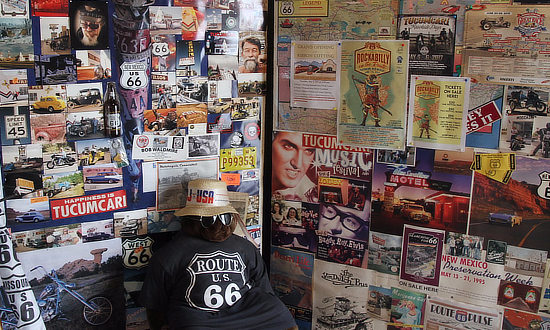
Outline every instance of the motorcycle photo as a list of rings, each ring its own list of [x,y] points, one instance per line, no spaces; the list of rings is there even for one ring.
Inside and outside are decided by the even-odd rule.
[[[50,161],[48,161],[46,165],[48,169],[52,169],[56,167],[57,165],[58,167],[65,166],[71,166],[75,164],[76,160],[72,157],[67,155],[57,154],[53,154]]]
[[[512,91],[508,100],[508,104],[510,108],[509,114],[520,109],[527,109],[530,113],[533,110],[540,114],[546,112],[547,108],[547,104],[539,98],[539,94],[532,90],[527,91],[527,96],[525,96],[521,90],[516,91]]]
[[[64,314],[61,308],[61,302],[64,297],[63,292],[67,293],[83,305],[82,312],[82,316],[86,323],[94,326],[98,326],[107,323],[111,317],[113,309],[111,301],[106,297],[97,295],[87,299],[76,291],[76,283],[68,283],[60,280],[57,274],[53,268],[49,274],[43,266],[37,266],[29,270],[32,272],[36,270],[41,269],[52,282],[46,285],[40,294],[37,298],[37,302],[40,309],[42,318],[46,323],[56,319],[70,321]]]

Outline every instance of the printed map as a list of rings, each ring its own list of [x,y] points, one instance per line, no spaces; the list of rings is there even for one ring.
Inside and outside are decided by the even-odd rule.
[[[329,40],[341,40],[348,39],[355,40],[379,38],[395,39],[396,31],[396,23],[395,18],[399,11],[399,5],[397,0],[351,0],[345,1],[335,0],[329,1],[325,0],[324,3],[328,2],[328,17],[287,17],[278,10],[278,16],[275,21],[279,21],[278,32],[279,41],[286,40],[318,41]]]

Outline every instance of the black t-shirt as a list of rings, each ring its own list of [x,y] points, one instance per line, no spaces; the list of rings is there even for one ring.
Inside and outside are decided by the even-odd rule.
[[[147,276],[143,286],[140,300],[146,308],[163,312],[168,323],[172,329],[203,329],[208,328],[257,329],[285,329],[296,325],[288,310],[272,291],[263,261],[257,250],[251,243],[240,237],[233,235],[223,242],[212,242],[182,234],[176,237],[155,254],[150,262]]]

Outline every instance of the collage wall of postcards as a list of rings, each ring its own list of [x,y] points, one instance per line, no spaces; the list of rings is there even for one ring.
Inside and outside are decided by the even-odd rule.
[[[112,314],[102,327],[123,329],[125,322],[134,329],[147,329],[145,313],[136,301],[148,261],[156,249],[181,228],[174,211],[185,205],[188,181],[197,178],[217,178],[227,182],[231,200],[243,220],[236,232],[261,245],[260,205],[261,119],[266,91],[267,46],[264,20],[267,2],[260,0],[162,0],[153,1],[0,0],[0,117],[2,185],[2,225],[13,244],[12,260],[19,260],[30,288],[38,299],[54,272],[67,284],[76,284],[83,298],[100,295],[106,296],[112,305]],[[82,307],[68,295],[59,301],[59,308],[36,307],[32,323],[40,314],[49,329],[84,329],[93,327],[93,322],[82,318]],[[106,138],[103,105],[108,82],[116,82],[122,107],[122,137]],[[23,308],[20,287],[10,287],[8,279],[18,271],[0,266],[0,273],[8,299],[2,307]],[[10,314],[2,312],[3,326],[10,326]],[[139,56],[147,59],[144,67],[134,64]],[[133,23],[142,27],[136,31],[127,27]],[[128,11],[135,15],[126,20]]]
[[[274,291],[291,310],[301,329],[550,329],[550,265],[548,261],[550,220],[550,6],[533,2],[455,0],[441,1],[276,1],[275,2],[274,132],[272,136],[272,173],[270,278]]]

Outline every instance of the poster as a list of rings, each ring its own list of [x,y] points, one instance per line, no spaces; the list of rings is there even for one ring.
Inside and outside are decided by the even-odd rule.
[[[424,284],[432,286],[438,286],[440,278],[439,272],[441,265],[441,258],[443,249],[444,237],[445,232],[441,230],[427,229],[409,225],[405,225],[403,232],[403,244],[401,260],[400,279],[414,282],[420,284],[419,288],[423,287]]]
[[[374,274],[371,272],[362,270],[345,265],[340,265],[324,261],[316,261],[315,270],[313,275],[314,306],[312,318],[313,328],[316,329],[350,329],[363,326],[368,329],[372,327],[372,321],[367,313],[368,297],[370,277]]]
[[[389,330],[407,328],[423,328],[423,320],[426,295],[425,294],[413,292],[393,287],[392,289],[391,318],[387,328]]]
[[[293,42],[291,49],[291,68],[290,73],[291,105],[294,107],[313,107],[323,109],[335,109],[338,107],[339,93],[340,65],[340,43],[336,42]]]
[[[408,41],[404,40],[386,41],[342,41],[342,66],[340,80],[340,108],[338,114],[337,136],[340,144],[373,148],[396,149],[405,149],[405,135],[406,97],[408,69]]]
[[[502,313],[495,308],[489,308],[476,305],[469,305],[448,300],[444,300],[437,297],[428,296],[425,313],[425,329],[430,330],[438,330],[442,328],[450,330],[466,329],[485,330],[499,330],[501,323]]]
[[[470,86],[470,80],[466,78],[419,76],[412,75],[411,82],[409,100],[408,134],[407,139],[408,144],[417,147],[450,150],[464,150],[465,146],[467,114]]]
[[[400,235],[404,224],[413,223],[420,226],[458,232],[466,232],[470,199],[471,177],[470,167],[472,159],[471,155],[468,160],[454,157],[450,152],[441,152],[441,166],[436,166],[437,152],[430,149],[416,148],[416,163],[414,167],[390,164],[376,163],[374,169],[371,200],[372,204],[371,229],[375,231],[396,235]]]
[[[484,5],[481,10],[471,10],[466,12],[463,57],[462,65],[463,75],[473,78],[483,83],[541,86],[550,86],[550,81],[548,77],[550,66],[550,47],[548,43],[550,39],[547,18],[550,13],[550,8],[546,6],[522,5]]]
[[[512,173],[510,181],[506,184],[498,182],[478,173],[474,173],[471,213],[469,225],[469,234],[483,236],[488,239],[503,241],[511,245],[521,246],[527,248],[550,251],[547,238],[550,233],[549,229],[542,225],[549,217],[549,196],[546,195],[545,190],[549,183],[550,162],[544,158],[536,159],[518,156],[516,160],[516,170]],[[537,226],[537,230],[530,232],[532,226]]]
[[[398,18],[398,33],[397,38],[403,40],[410,40],[409,70],[411,74],[418,75],[449,76],[453,76],[455,35],[456,31],[456,15],[425,15],[418,14],[414,15],[400,15]]]
[[[314,258],[312,254],[308,253],[295,251],[288,249],[276,247],[272,247],[270,260],[271,266],[271,274],[270,279],[272,287],[275,293],[281,300],[291,311],[297,320],[307,321],[311,322],[312,317],[313,297],[313,282]]]

